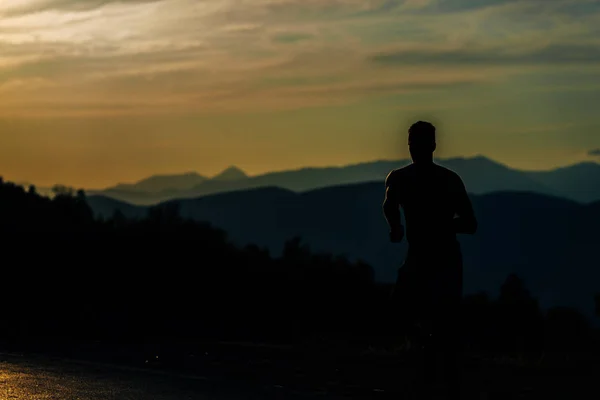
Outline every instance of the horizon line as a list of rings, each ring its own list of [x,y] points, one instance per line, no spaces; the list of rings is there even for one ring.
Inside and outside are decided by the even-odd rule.
[[[269,171],[253,175],[247,174],[244,169],[234,164],[230,164],[221,171],[209,177],[200,173],[197,171],[189,170],[177,173],[157,173],[145,176],[135,181],[129,182],[118,182],[102,188],[89,188],[81,187],[77,188],[89,191],[104,191],[120,185],[134,185],[149,178],[158,177],[169,177],[189,175],[195,175],[203,177],[209,180],[213,179],[231,168],[236,168],[243,172],[249,178],[254,178],[272,174],[291,172],[298,172],[306,170],[329,169],[339,169],[377,163],[402,163],[406,162],[410,163],[410,158],[402,158],[398,159],[375,159],[345,164],[321,166],[305,166],[301,167]],[[471,160],[481,158],[486,159],[511,170],[525,172],[548,172],[583,164],[593,164],[600,165],[600,163],[592,160],[586,161],[573,162],[552,168],[536,169],[523,169],[515,168],[505,163],[496,160],[488,156],[479,153],[469,156],[458,156],[434,158],[434,160],[444,161],[461,159],[466,160]],[[31,182],[19,180],[9,180],[17,185],[24,186],[34,185],[39,189],[50,189],[55,186],[59,185],[76,188],[76,186],[72,186],[59,183],[49,186],[40,186]]]

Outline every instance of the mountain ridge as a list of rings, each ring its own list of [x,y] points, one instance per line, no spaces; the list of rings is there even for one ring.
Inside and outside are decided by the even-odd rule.
[[[371,162],[366,162],[343,166],[325,167],[305,167],[294,170],[278,171],[232,180],[220,180],[210,179],[199,183],[193,187],[182,190],[165,190],[153,193],[135,192],[111,189],[100,191],[89,191],[88,194],[105,194],[114,198],[141,205],[149,205],[176,198],[193,198],[210,194],[235,190],[249,189],[254,187],[275,186],[299,192],[317,188],[335,185],[353,183],[383,181],[391,170],[407,165],[411,162],[407,159],[392,161],[382,160]],[[439,164],[453,170],[463,177],[467,186],[475,193],[481,193],[502,190],[528,190],[551,194],[562,195],[559,191],[555,191],[531,177],[485,157],[479,155],[471,158],[457,157],[438,160]]]
[[[183,189],[188,189],[198,184],[207,180],[208,178],[193,171],[180,174],[159,174],[148,177],[133,183],[121,183],[103,190],[107,192],[112,191],[156,192],[159,192],[164,190]]]
[[[150,205],[173,199],[192,198],[218,193],[261,187],[279,187],[298,192],[344,184],[370,182],[382,182],[391,170],[410,164],[410,159],[390,160],[378,160],[338,166],[322,167],[303,167],[295,169],[268,172],[263,174],[250,176],[237,167],[231,166],[211,178],[194,172],[189,172],[178,175],[157,175],[143,179],[135,183],[124,183],[103,189],[86,190],[87,195],[104,195],[120,200],[140,205]],[[519,170],[481,155],[476,155],[471,157],[452,157],[435,161],[441,165],[451,169],[462,177],[466,185],[473,193],[480,194],[506,190],[513,191],[526,190],[570,199],[583,203],[600,201],[600,164],[588,161],[548,170],[537,171]],[[51,193],[51,189],[38,188],[39,192],[45,191]]]

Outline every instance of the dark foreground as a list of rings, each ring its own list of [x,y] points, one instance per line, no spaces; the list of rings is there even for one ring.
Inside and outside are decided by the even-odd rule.
[[[126,400],[217,399],[293,399],[318,398],[335,399],[350,398],[413,399],[417,389],[414,382],[419,368],[418,360],[409,355],[399,356],[368,355],[348,357],[325,357],[307,353],[296,353],[279,349],[245,348],[241,346],[220,346],[195,356],[195,368],[179,371],[162,365],[156,360],[141,363],[137,365],[66,359],[62,356],[11,354],[0,353],[0,399],[71,399],[88,400],[122,399]],[[471,356],[464,364],[463,399],[545,399],[600,399],[600,387],[597,383],[600,376],[598,364],[541,366],[521,363],[477,360]]]
[[[48,399],[107,400],[166,400],[213,399],[257,399],[280,398],[312,398],[317,397],[340,398],[332,394],[307,391],[301,392],[275,385],[270,387],[265,385],[237,385],[234,381],[226,382],[201,376],[196,376],[146,371],[131,368],[92,364],[78,362],[37,358],[33,359],[11,356],[2,356],[0,363],[0,399],[19,399],[44,400]]]

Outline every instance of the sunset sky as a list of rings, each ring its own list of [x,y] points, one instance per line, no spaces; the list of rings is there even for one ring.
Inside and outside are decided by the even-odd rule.
[[[91,188],[138,180],[149,175],[195,171],[209,176],[233,164],[250,174],[308,166],[339,165],[379,159],[407,158],[405,129],[417,119],[433,121],[439,128],[439,157],[483,155],[517,168],[545,169],[600,157],[600,0],[109,0],[0,0],[0,174],[6,179],[48,185],[59,183]]]

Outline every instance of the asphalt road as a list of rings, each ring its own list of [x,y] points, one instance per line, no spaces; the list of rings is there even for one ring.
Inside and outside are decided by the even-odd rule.
[[[241,363],[239,358],[227,373],[208,374],[221,368],[216,361],[210,362],[205,371],[188,374],[141,368],[72,360],[57,357],[8,354],[0,354],[0,400],[16,399],[31,400],[179,400],[289,399],[413,399],[409,383],[410,366],[385,364],[378,368],[373,364],[363,365],[307,363],[303,371],[298,371],[296,363],[288,359],[287,364],[294,364],[293,368],[285,368],[285,362],[263,371],[257,364]],[[596,366],[582,370],[560,369],[547,370],[538,368],[529,369],[508,365],[470,365],[465,368],[463,379],[463,398],[480,400],[543,399],[596,400],[600,398],[600,374]]]
[[[0,400],[16,399],[39,400],[156,400],[196,400],[213,399],[217,400],[258,399],[309,399],[319,398],[336,399],[347,398],[347,396],[332,393],[325,389],[297,389],[263,381],[252,384],[235,380],[220,379],[198,375],[189,375],[78,361],[44,357],[27,357],[11,354],[0,354]]]

